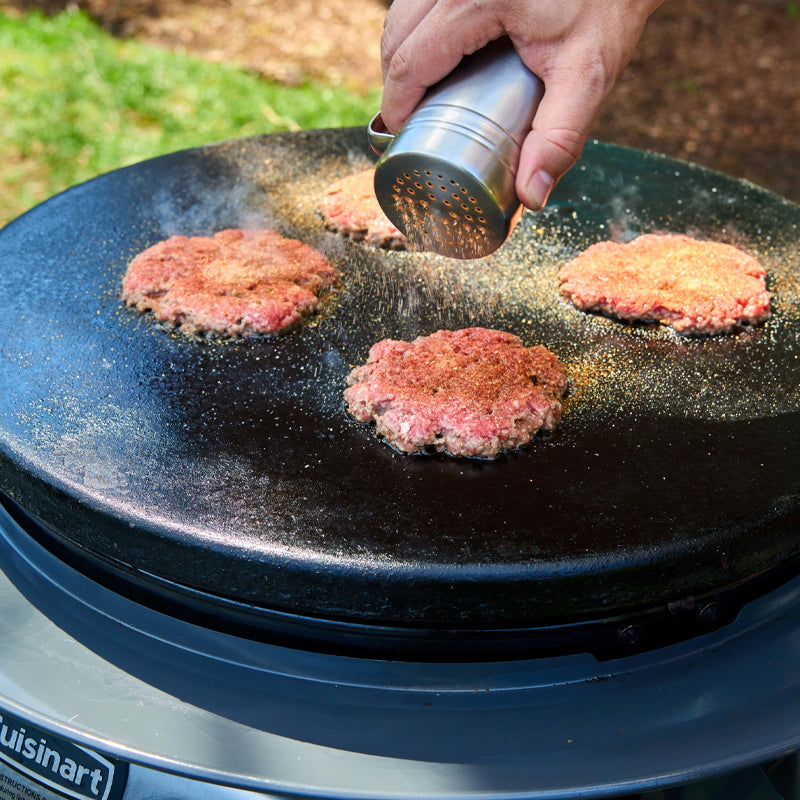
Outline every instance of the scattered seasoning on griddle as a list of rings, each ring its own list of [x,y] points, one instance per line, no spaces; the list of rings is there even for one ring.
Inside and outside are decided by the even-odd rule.
[[[787,385],[785,379],[764,380],[773,357],[781,364],[787,356],[777,351],[795,349],[800,367],[800,258],[797,230],[788,229],[783,242],[738,229],[728,220],[721,226],[709,213],[708,200],[700,196],[677,197],[673,213],[653,217],[637,183],[622,187],[611,217],[598,218],[590,192],[561,203],[555,198],[542,212],[525,213],[506,244],[484,259],[461,261],[427,253],[379,252],[326,231],[316,211],[316,200],[333,179],[371,164],[360,152],[329,160],[323,169],[303,170],[302,156],[295,169],[290,191],[274,192],[284,184],[283,168],[276,162],[264,168],[263,183],[273,209],[291,219],[291,233],[319,247],[343,275],[343,289],[335,312],[321,319],[313,331],[329,363],[319,374],[319,401],[341,409],[341,392],[349,364],[363,363],[370,345],[384,338],[410,339],[439,330],[478,326],[510,331],[529,345],[542,343],[556,354],[570,379],[559,436],[566,435],[571,424],[602,425],[644,415],[715,420],[724,411],[728,419],[744,419],[800,408],[800,384]],[[747,247],[766,267],[774,314],[761,328],[705,341],[689,339],[659,325],[631,325],[578,311],[558,295],[558,268],[591,244],[608,238],[627,240],[645,232],[678,232]],[[720,190],[713,195],[714,203],[743,202],[740,192],[729,198]],[[592,173],[583,163],[575,168],[576,175]]]

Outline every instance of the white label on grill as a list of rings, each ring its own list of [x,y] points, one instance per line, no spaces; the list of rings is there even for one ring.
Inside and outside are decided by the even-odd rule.
[[[0,800],[63,800],[64,795],[51,790],[41,784],[35,783],[28,777],[13,769],[3,761],[0,761]]]

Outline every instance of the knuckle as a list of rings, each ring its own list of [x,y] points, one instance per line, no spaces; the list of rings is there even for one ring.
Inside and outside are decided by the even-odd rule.
[[[551,163],[557,173],[562,173],[570,169],[581,156],[586,138],[582,132],[576,128],[562,127],[539,131],[539,147],[547,154],[547,161]]]
[[[391,64],[392,60],[398,49],[398,44],[395,40],[395,36],[390,28],[384,27],[381,37],[380,48],[383,73],[385,75]]]
[[[585,53],[580,63],[579,68],[584,82],[595,96],[604,97],[609,93],[615,82],[619,69],[618,65],[620,60],[616,53],[612,53],[606,50],[596,50]]]
[[[391,77],[392,81],[400,82],[404,81],[410,72],[410,63],[402,46],[392,52],[388,59],[386,66],[386,75]]]
[[[382,72],[384,76],[386,75],[388,70],[394,53],[394,49],[387,40],[385,32],[381,40],[381,60]]]
[[[576,163],[582,154],[583,148],[585,141],[585,137],[582,131],[572,128],[556,128],[548,131],[545,137],[545,141],[559,152],[563,161],[568,162],[566,169],[570,167]]]

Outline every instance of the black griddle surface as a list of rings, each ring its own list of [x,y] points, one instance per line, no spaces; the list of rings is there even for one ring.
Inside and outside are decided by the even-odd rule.
[[[800,345],[800,208],[748,183],[652,154],[592,142],[541,214],[526,213],[508,243],[487,259],[461,262],[430,255],[378,251],[325,231],[315,203],[330,182],[372,163],[362,128],[273,135],[180,152],[112,172],[56,196],[0,230],[0,285],[4,310],[0,338],[0,487],[67,549],[132,579],[247,608],[357,624],[434,629],[526,627],[605,617],[670,603],[733,584],[799,556]],[[557,353],[572,384],[558,431],[492,463],[397,454],[345,413],[342,393],[350,366],[363,362],[373,342],[474,325],[505,329]],[[132,256],[166,236],[209,234],[227,227],[271,227],[321,249],[343,276],[342,286],[316,318],[283,335],[229,342],[186,337],[124,307],[119,300],[120,280]],[[576,311],[557,296],[558,265],[594,241],[650,231],[682,232],[738,245],[761,259],[768,269],[774,315],[765,325],[730,337],[688,339],[660,326],[633,326]]]

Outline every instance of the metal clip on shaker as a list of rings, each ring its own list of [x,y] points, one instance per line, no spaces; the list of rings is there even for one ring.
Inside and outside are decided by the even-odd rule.
[[[378,113],[369,124],[368,135],[371,146],[380,157],[375,170],[375,191],[380,205],[392,223],[407,236],[415,248],[461,259],[479,258],[494,252],[507,238],[523,211],[514,188],[520,150],[544,91],[543,83],[524,65],[508,39],[502,39],[463,59],[457,69],[430,90],[396,136],[387,131]]]

